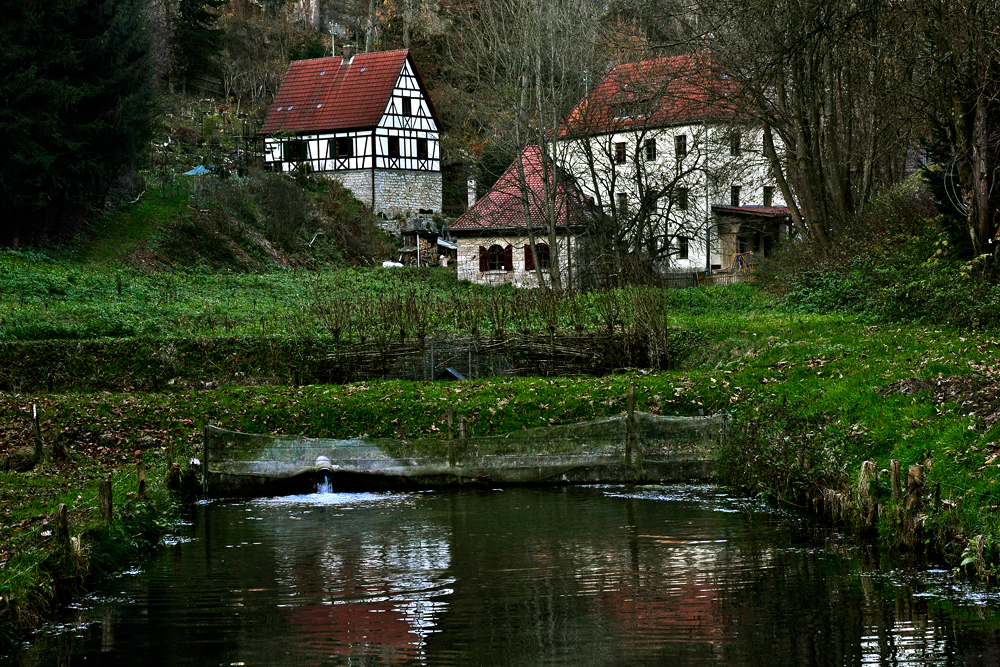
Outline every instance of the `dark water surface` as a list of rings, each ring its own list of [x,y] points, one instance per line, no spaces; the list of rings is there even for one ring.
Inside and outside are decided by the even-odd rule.
[[[1000,665],[996,596],[991,590],[953,580],[943,571],[888,566],[856,552],[850,542],[797,518],[753,508],[713,488],[605,486],[407,493],[325,494],[200,505],[194,518],[143,570],[121,575],[70,612],[18,655],[13,664],[50,665],[564,665]]]

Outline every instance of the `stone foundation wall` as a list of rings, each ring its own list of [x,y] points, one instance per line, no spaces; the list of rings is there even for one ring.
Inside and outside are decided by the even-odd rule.
[[[400,170],[375,170],[375,185],[376,193],[375,212],[391,217],[398,215],[412,216],[423,210],[437,214],[441,212],[442,202],[442,172]],[[345,187],[351,190],[355,197],[366,204],[370,204],[372,200],[372,172],[368,170],[353,170],[349,171],[325,172],[324,176],[340,181]]]
[[[391,170],[377,170],[375,174],[376,190],[376,211],[391,217],[402,214],[409,217],[417,214],[422,210],[440,214],[442,203],[442,172]]]
[[[457,239],[458,251],[458,264],[457,275],[458,279],[483,284],[509,284],[521,288],[539,288],[538,278],[536,270],[525,270],[524,247],[530,243],[526,236],[484,236],[482,237],[461,237]],[[513,270],[479,271],[479,247],[488,248],[494,244],[504,247],[509,245],[513,247]],[[559,252],[560,274],[563,286],[568,286],[569,280],[570,261],[576,262],[574,254],[577,248],[575,240],[560,236],[559,241]],[[548,270],[542,270],[543,281],[549,281]],[[536,243],[542,242],[536,236]]]
[[[345,187],[351,191],[357,199],[366,204],[370,205],[372,200],[372,174],[370,170],[351,170],[349,171],[328,172],[321,174],[327,177],[338,181]]]

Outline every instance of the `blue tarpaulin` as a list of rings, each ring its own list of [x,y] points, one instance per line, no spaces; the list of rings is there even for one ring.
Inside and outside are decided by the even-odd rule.
[[[189,171],[184,173],[183,175],[202,175],[211,173],[209,169],[202,165],[199,165]]]

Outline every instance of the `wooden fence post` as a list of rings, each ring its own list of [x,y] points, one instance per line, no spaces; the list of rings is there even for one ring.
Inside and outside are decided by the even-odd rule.
[[[918,509],[922,506],[922,502],[924,490],[924,466],[919,464],[915,464],[908,467],[906,495],[906,509],[910,510],[914,509]]]
[[[169,491],[178,491],[180,487],[180,470],[179,466],[175,461],[174,451],[172,443],[168,443],[167,448],[167,469],[165,477],[165,482],[166,486]]]
[[[109,474],[107,479],[99,481],[98,485],[99,507],[100,517],[103,524],[110,526],[113,521],[113,488],[111,475]]]
[[[632,464],[632,441],[634,434],[634,384],[630,383],[627,402],[626,434],[625,441],[625,456],[627,463]]]
[[[455,447],[453,439],[453,421],[454,413],[453,404],[449,403],[447,415],[448,435],[449,467],[454,467],[456,464],[456,458]]]
[[[43,445],[40,432],[40,426],[37,408],[37,404],[32,404],[33,428],[33,433],[35,448],[35,454],[36,462],[40,464],[44,461],[44,454]]]
[[[201,464],[202,470],[202,479],[203,493],[208,494],[208,474],[209,456],[208,433],[209,427],[214,426],[214,420],[210,420],[203,430],[203,456]]]
[[[901,482],[901,465],[899,460],[894,459],[890,461],[890,475],[892,498],[893,502],[898,502],[900,498]]]
[[[141,500],[146,498],[146,473],[144,461],[141,458],[137,463],[137,484],[138,496]]]
[[[59,552],[65,554],[70,552],[70,545],[67,506],[61,502],[57,507],[56,514],[55,536],[57,549]]]
[[[467,440],[467,427],[466,418],[464,414],[458,416],[458,422],[459,440]]]

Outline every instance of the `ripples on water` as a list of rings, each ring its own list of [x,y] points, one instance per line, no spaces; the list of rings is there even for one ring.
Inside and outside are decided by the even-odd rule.
[[[493,665],[550,664],[905,665],[1000,665],[1000,647],[993,613],[997,592],[951,578],[946,571],[881,567],[872,555],[796,516],[777,513],[709,487],[601,486],[405,493],[329,493],[199,505],[194,520],[177,531],[144,570],[127,572],[75,607],[13,660],[14,664],[185,665]]]

